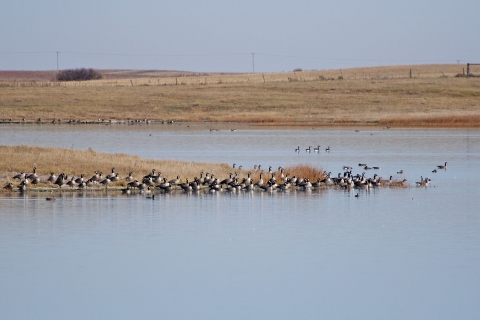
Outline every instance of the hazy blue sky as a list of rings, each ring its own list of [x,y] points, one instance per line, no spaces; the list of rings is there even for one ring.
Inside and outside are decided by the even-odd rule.
[[[296,68],[311,69],[345,68],[359,66],[436,63],[480,62],[480,1],[452,0],[436,1],[432,0],[300,1],[236,0],[232,1],[208,0],[199,1],[107,0],[2,0],[0,13],[0,70],[51,70],[57,67],[56,51],[60,51],[59,58],[60,68],[92,67],[102,69],[112,68],[252,72],[252,53],[255,53],[255,72],[288,71]]]

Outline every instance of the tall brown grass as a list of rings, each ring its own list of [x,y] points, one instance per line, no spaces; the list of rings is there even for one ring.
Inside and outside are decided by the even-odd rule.
[[[287,166],[284,171],[287,175],[288,173],[290,178],[291,177],[295,176],[298,178],[307,178],[311,181],[313,182],[317,180],[318,179],[324,179],[325,177],[324,171],[322,168],[318,168],[308,164],[297,164],[299,165],[291,166]]]

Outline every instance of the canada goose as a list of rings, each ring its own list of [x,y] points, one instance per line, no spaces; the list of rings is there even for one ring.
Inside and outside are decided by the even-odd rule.
[[[94,175],[89,179],[92,181],[99,181],[100,179],[100,177],[98,171],[95,171]]]
[[[359,163],[358,166],[363,166],[364,167],[368,165],[365,163]]]
[[[359,193],[357,192],[358,193],[354,196],[357,198],[359,197]]]
[[[57,177],[56,176],[54,173],[55,172],[51,172],[50,176],[47,180],[47,181],[52,182],[52,183],[56,181]]]
[[[423,175],[418,183],[417,181],[416,184],[418,186],[428,186],[431,180],[430,179],[426,177],[427,178],[423,179]]]
[[[437,169],[435,169],[431,172],[433,173],[437,173]]]
[[[446,169],[447,167],[447,163],[446,161],[444,165],[441,165],[437,166],[437,168],[442,169]]]
[[[150,178],[154,176],[155,176],[155,171],[157,170],[153,169],[152,168],[152,172],[144,176],[142,179],[143,180]]]
[[[77,184],[79,184],[83,182],[84,180],[84,174],[82,173],[80,177],[74,180],[76,181],[73,181]]]
[[[188,192],[188,191],[192,191],[192,187],[190,185],[188,181],[188,177],[187,179],[186,177],[185,182],[186,183],[180,184],[180,188],[181,187],[183,191]]]
[[[131,193],[131,188],[128,184],[127,187],[122,189],[121,190],[122,194],[125,194],[130,195]]]
[[[312,183],[312,187],[317,188],[321,186],[322,185],[321,180],[319,177],[316,182]]]
[[[220,184],[228,184],[232,182],[233,181],[232,179],[232,175],[234,174],[230,173],[229,175],[230,177],[225,179],[220,182]]]
[[[130,186],[130,188],[138,188],[139,184],[138,180],[136,180],[129,182],[127,185],[127,187]]]
[[[305,148],[306,152],[310,153],[311,151],[311,146],[309,146],[306,150]]]
[[[16,179],[21,180],[25,179],[25,175],[24,171],[21,171],[21,173],[14,176],[13,179]]]
[[[380,170],[381,168],[382,167],[375,166],[371,167],[376,170]]]
[[[299,153],[300,151],[300,147],[298,146],[295,150],[295,152]]]
[[[142,183],[147,184],[145,185],[149,186],[153,185],[153,180],[151,176],[147,176],[143,178]]]
[[[148,186],[147,189],[143,190],[142,194],[143,193],[146,195],[150,195],[151,193],[151,186]]]
[[[56,184],[61,187],[61,186],[67,182],[67,175],[66,175],[63,173],[61,173],[57,178],[55,182],[53,183]]]
[[[55,201],[56,199],[56,197],[54,196],[52,197],[48,197],[47,196],[46,201]]]
[[[112,180],[112,177],[113,179],[116,175],[115,172],[115,168],[113,167],[112,166],[111,173],[106,176],[106,178]]]
[[[107,185],[111,183],[111,180],[108,178],[106,178],[101,181],[99,182],[102,184],[106,186],[107,188]]]
[[[162,181],[161,172],[158,172],[158,174],[152,177],[152,182],[156,184],[161,183]]]
[[[343,170],[348,170],[346,171],[352,170],[352,167],[350,166],[343,166]]]
[[[275,184],[276,182],[275,174],[273,173],[272,172],[271,177],[268,182],[272,184]]]
[[[321,146],[319,144],[318,147],[315,148],[314,146],[314,152],[315,152],[319,153],[320,151]]]
[[[403,170],[401,170],[396,173],[398,174],[403,174]]]
[[[126,177],[125,178],[126,181],[133,181],[134,179],[132,175],[132,172],[129,172],[129,175]]]
[[[258,186],[262,186],[264,183],[262,176],[264,174],[260,173],[260,175],[259,180],[253,185]]]
[[[20,184],[18,188],[19,191],[21,192],[26,191],[27,187],[26,189],[27,182],[26,184],[26,180],[23,180]]]
[[[34,177],[36,178],[33,178],[31,182],[33,185],[38,185],[36,184],[40,183],[40,178],[38,177]]]
[[[7,190],[11,190],[9,191],[13,190],[14,186],[13,183],[9,182],[11,183],[6,184],[3,188]]]
[[[248,172],[248,173],[245,183],[250,184],[251,184],[252,180],[250,176],[251,176],[251,172]]]
[[[330,152],[331,148],[330,150],[330,146],[328,146],[325,150],[326,152]]]
[[[88,184],[92,182],[91,181],[90,179],[86,181],[82,181],[82,182],[78,184],[78,189],[83,189],[87,188]]]
[[[26,176],[26,178],[32,180],[38,177],[36,173],[36,167],[33,168],[33,173],[30,174]]]
[[[367,165],[364,167],[365,170],[369,170],[373,168],[367,166]]]
[[[178,175],[176,178],[169,181],[169,182],[171,185],[175,185],[179,183],[180,183],[180,179]]]
[[[75,180],[74,182],[75,177],[73,176],[72,175],[71,180],[69,180],[66,184],[71,188],[76,185]]]

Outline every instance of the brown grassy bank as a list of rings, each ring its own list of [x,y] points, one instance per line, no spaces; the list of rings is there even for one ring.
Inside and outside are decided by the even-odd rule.
[[[6,183],[14,181],[13,177],[22,171],[31,173],[35,167],[42,183],[38,186],[43,187],[47,185],[46,180],[52,171],[57,175],[62,172],[68,175],[78,177],[83,173],[88,180],[96,171],[103,172],[103,177],[110,173],[113,166],[118,173],[121,180],[111,185],[123,186],[127,184],[123,179],[132,171],[134,178],[140,181],[142,177],[150,173],[154,169],[169,180],[179,176],[183,183],[187,177],[191,181],[196,177],[200,177],[201,172],[213,174],[219,179],[227,178],[231,174],[237,173],[240,179],[245,178],[251,171],[251,178],[258,181],[261,170],[253,170],[253,168],[235,169],[224,163],[205,163],[170,160],[163,160],[145,159],[140,157],[123,154],[110,154],[102,153],[91,150],[80,150],[26,146],[0,146],[0,182],[2,186]],[[322,169],[313,167],[309,165],[298,165],[285,168],[285,173],[294,176],[308,178],[312,180],[324,177]],[[272,175],[265,171],[264,179],[269,179]],[[281,173],[277,170],[274,175],[280,180]]]
[[[16,121],[34,121],[39,118],[46,121],[55,119],[91,121],[101,119],[123,120],[132,119],[169,120],[195,122],[205,121],[324,125],[344,124],[363,125],[427,126],[452,127],[480,127],[480,78],[454,77],[463,70],[461,65],[431,65],[346,69],[342,71],[345,79],[339,80],[340,70],[292,72],[288,73],[221,75],[144,78],[90,81],[79,83],[54,83],[48,86],[28,83],[0,83],[0,119]],[[409,68],[414,69],[413,77],[409,78]]]

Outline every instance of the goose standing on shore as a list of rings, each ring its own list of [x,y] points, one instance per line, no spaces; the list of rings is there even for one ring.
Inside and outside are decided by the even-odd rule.
[[[36,173],[36,167],[33,168],[33,173],[30,174],[26,176],[26,178],[32,180],[39,177],[38,176]]]
[[[25,179],[25,175],[26,176],[24,171],[21,171],[21,173],[14,176],[13,179],[20,180],[21,180]]]
[[[125,178],[126,181],[131,182],[129,181],[134,181],[134,179],[132,175],[132,172],[129,172],[129,175],[126,177]]]
[[[46,180],[53,183],[56,181],[57,177],[54,173],[55,172],[51,172],[50,177]]]

